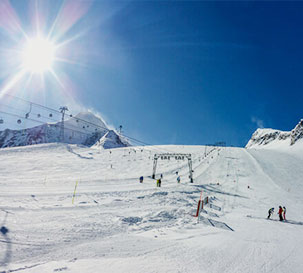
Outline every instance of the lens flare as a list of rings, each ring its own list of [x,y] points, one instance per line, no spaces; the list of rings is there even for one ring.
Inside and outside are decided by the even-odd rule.
[[[53,62],[55,58],[55,47],[53,43],[41,37],[36,38],[28,40],[22,55],[23,67],[26,70],[33,73],[42,73],[46,71],[51,69]]]
[[[39,90],[44,92],[52,86],[56,87],[57,92],[64,92],[70,88],[64,83],[68,77],[68,68],[67,64],[78,65],[82,65],[82,59],[75,52],[83,46],[81,41],[78,45],[76,40],[78,40],[88,32],[89,28],[82,29],[80,23],[77,30],[76,24],[86,15],[94,0],[80,1],[68,0],[62,1],[62,5],[52,5],[53,0],[36,0],[28,2],[29,8],[29,24],[24,23],[21,19],[26,17],[19,17],[11,1],[9,0],[0,0],[0,90],[0,99],[7,93],[11,92],[22,93],[22,90],[27,89],[27,93]],[[22,3],[18,1],[14,4],[18,7],[23,7]]]

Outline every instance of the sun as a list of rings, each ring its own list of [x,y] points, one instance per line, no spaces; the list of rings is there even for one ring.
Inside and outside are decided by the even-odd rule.
[[[37,37],[32,39],[28,39],[22,53],[22,65],[25,70],[34,73],[42,73],[48,70],[50,70],[55,59],[55,45],[50,41],[41,37]]]

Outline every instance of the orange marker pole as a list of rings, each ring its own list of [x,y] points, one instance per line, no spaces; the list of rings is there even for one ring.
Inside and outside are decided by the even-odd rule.
[[[195,217],[198,217],[200,212],[200,208],[202,197],[202,190],[200,196],[200,201],[199,199],[197,209]]]

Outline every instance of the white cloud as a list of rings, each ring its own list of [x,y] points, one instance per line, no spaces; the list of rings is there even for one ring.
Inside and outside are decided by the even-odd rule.
[[[264,121],[255,117],[251,117],[251,119],[252,123],[256,124],[258,128],[264,128]]]

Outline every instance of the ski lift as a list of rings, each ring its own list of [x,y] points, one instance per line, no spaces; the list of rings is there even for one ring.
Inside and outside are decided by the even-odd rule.
[[[0,124],[3,124],[4,122],[4,121],[1,117],[0,119]]]
[[[49,117],[52,117],[53,116],[51,112],[49,115]]]
[[[41,116],[41,114],[37,114],[37,117],[40,118]]]
[[[17,122],[19,124],[21,124],[21,119],[18,119]]]

